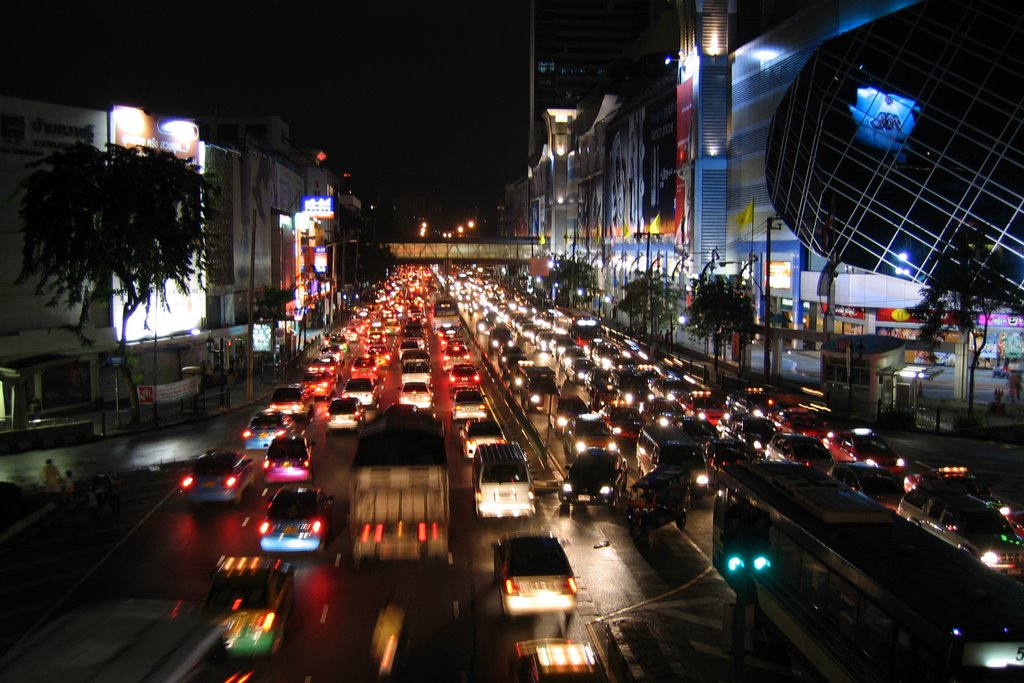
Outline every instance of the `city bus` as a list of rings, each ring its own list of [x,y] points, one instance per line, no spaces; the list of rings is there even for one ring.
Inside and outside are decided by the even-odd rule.
[[[713,563],[726,578],[730,569],[723,566],[723,528],[742,511],[752,509],[771,522],[761,526],[770,543],[766,552],[769,562],[759,571],[750,571],[737,594],[750,595],[755,623],[786,645],[792,659],[811,666],[827,681],[1024,681],[1024,585],[985,566],[975,557],[944,542],[852,489],[812,468],[782,463],[742,463],[725,467],[718,476],[714,510]]]
[[[573,339],[577,346],[585,349],[598,337],[601,335],[601,326],[599,320],[593,316],[583,315],[578,316],[573,316],[570,324],[568,333]]]
[[[432,327],[435,332],[447,323],[451,323],[458,327],[460,319],[457,304],[454,300],[445,298],[440,298],[435,300],[432,306]]]

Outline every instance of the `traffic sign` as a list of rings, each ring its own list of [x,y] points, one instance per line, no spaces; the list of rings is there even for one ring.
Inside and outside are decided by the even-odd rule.
[[[113,355],[109,357],[109,363],[114,366],[119,366],[124,364],[125,358],[124,356]]]

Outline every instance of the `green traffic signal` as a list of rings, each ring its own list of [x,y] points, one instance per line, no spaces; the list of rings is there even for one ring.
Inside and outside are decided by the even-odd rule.
[[[727,569],[731,572],[736,572],[744,567],[744,563],[742,559],[738,556],[733,555],[729,557],[726,563]]]
[[[771,564],[769,559],[763,555],[759,555],[754,559],[753,564],[755,571],[761,571],[765,569],[770,568]]]

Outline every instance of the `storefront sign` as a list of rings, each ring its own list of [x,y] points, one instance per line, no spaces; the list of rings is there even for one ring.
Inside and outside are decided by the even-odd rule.
[[[836,305],[833,311],[834,316],[838,317],[861,320],[864,320],[866,316],[865,308],[859,307]]]
[[[330,196],[304,196],[302,199],[302,212],[316,218],[330,219],[334,218],[334,198]]]
[[[316,246],[314,249],[314,271],[317,273],[326,273],[328,265],[327,258],[327,246]]]
[[[792,285],[791,274],[791,264],[787,261],[771,261],[769,264],[769,284],[772,289],[787,290],[791,289]]]
[[[886,322],[901,323],[920,323],[921,321],[913,316],[909,310],[902,308],[878,308],[876,315],[876,320],[880,323]]]
[[[988,316],[979,316],[978,320],[978,324],[982,326],[986,324],[991,327],[1001,327],[1024,328],[1024,316],[1017,316],[1002,314],[995,314]]]

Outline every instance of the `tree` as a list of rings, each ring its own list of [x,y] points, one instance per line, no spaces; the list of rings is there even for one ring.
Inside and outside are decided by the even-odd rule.
[[[624,287],[624,295],[618,307],[628,314],[631,326],[638,317],[641,323],[640,329],[649,334],[652,328],[660,328],[660,325],[669,321],[676,315],[681,294],[678,288],[667,284],[665,280],[653,271],[639,272]]]
[[[581,301],[590,301],[597,290],[597,276],[596,269],[590,264],[579,258],[560,259],[549,273],[549,282],[558,284],[555,301],[557,305],[575,307],[579,306]]]
[[[116,299],[122,301],[122,326],[117,354],[127,356],[125,330],[129,317],[144,305],[148,315],[152,302],[165,299],[169,284],[187,295],[194,279],[201,283],[207,264],[207,221],[212,213],[207,202],[214,188],[190,163],[165,152],[144,148],[129,148],[108,144],[104,152],[82,142],[29,165],[36,168],[22,183],[21,213],[24,242],[22,269],[16,281],[21,284],[35,280],[35,293],[48,297],[46,306],[78,310],[77,324],[69,327],[86,346],[94,342],[86,337],[91,304],[109,305]],[[136,387],[141,377],[123,365],[120,372],[131,388],[134,422],[139,420]]]
[[[910,312],[922,321],[917,339],[928,342],[932,351],[943,341],[944,331],[953,326],[959,333],[959,358],[969,361],[967,395],[968,413],[973,413],[976,365],[986,344],[989,320],[992,314],[999,311],[1019,313],[1024,309],[1024,299],[1016,284],[1005,279],[1001,265],[1001,253],[981,234],[970,226],[962,226],[954,240],[946,244],[938,265],[930,277],[928,285],[919,290],[923,300]]]
[[[733,334],[739,334],[741,349],[746,346],[753,337],[757,329],[753,303],[747,293],[733,286],[728,280],[712,276],[698,281],[694,284],[693,295],[688,311],[687,327],[693,334],[711,338],[712,342],[716,372],[722,345],[725,339]]]
[[[288,319],[286,306],[295,299],[294,291],[275,288],[264,288],[254,303],[255,312],[253,317],[257,320],[267,320],[280,321]]]

